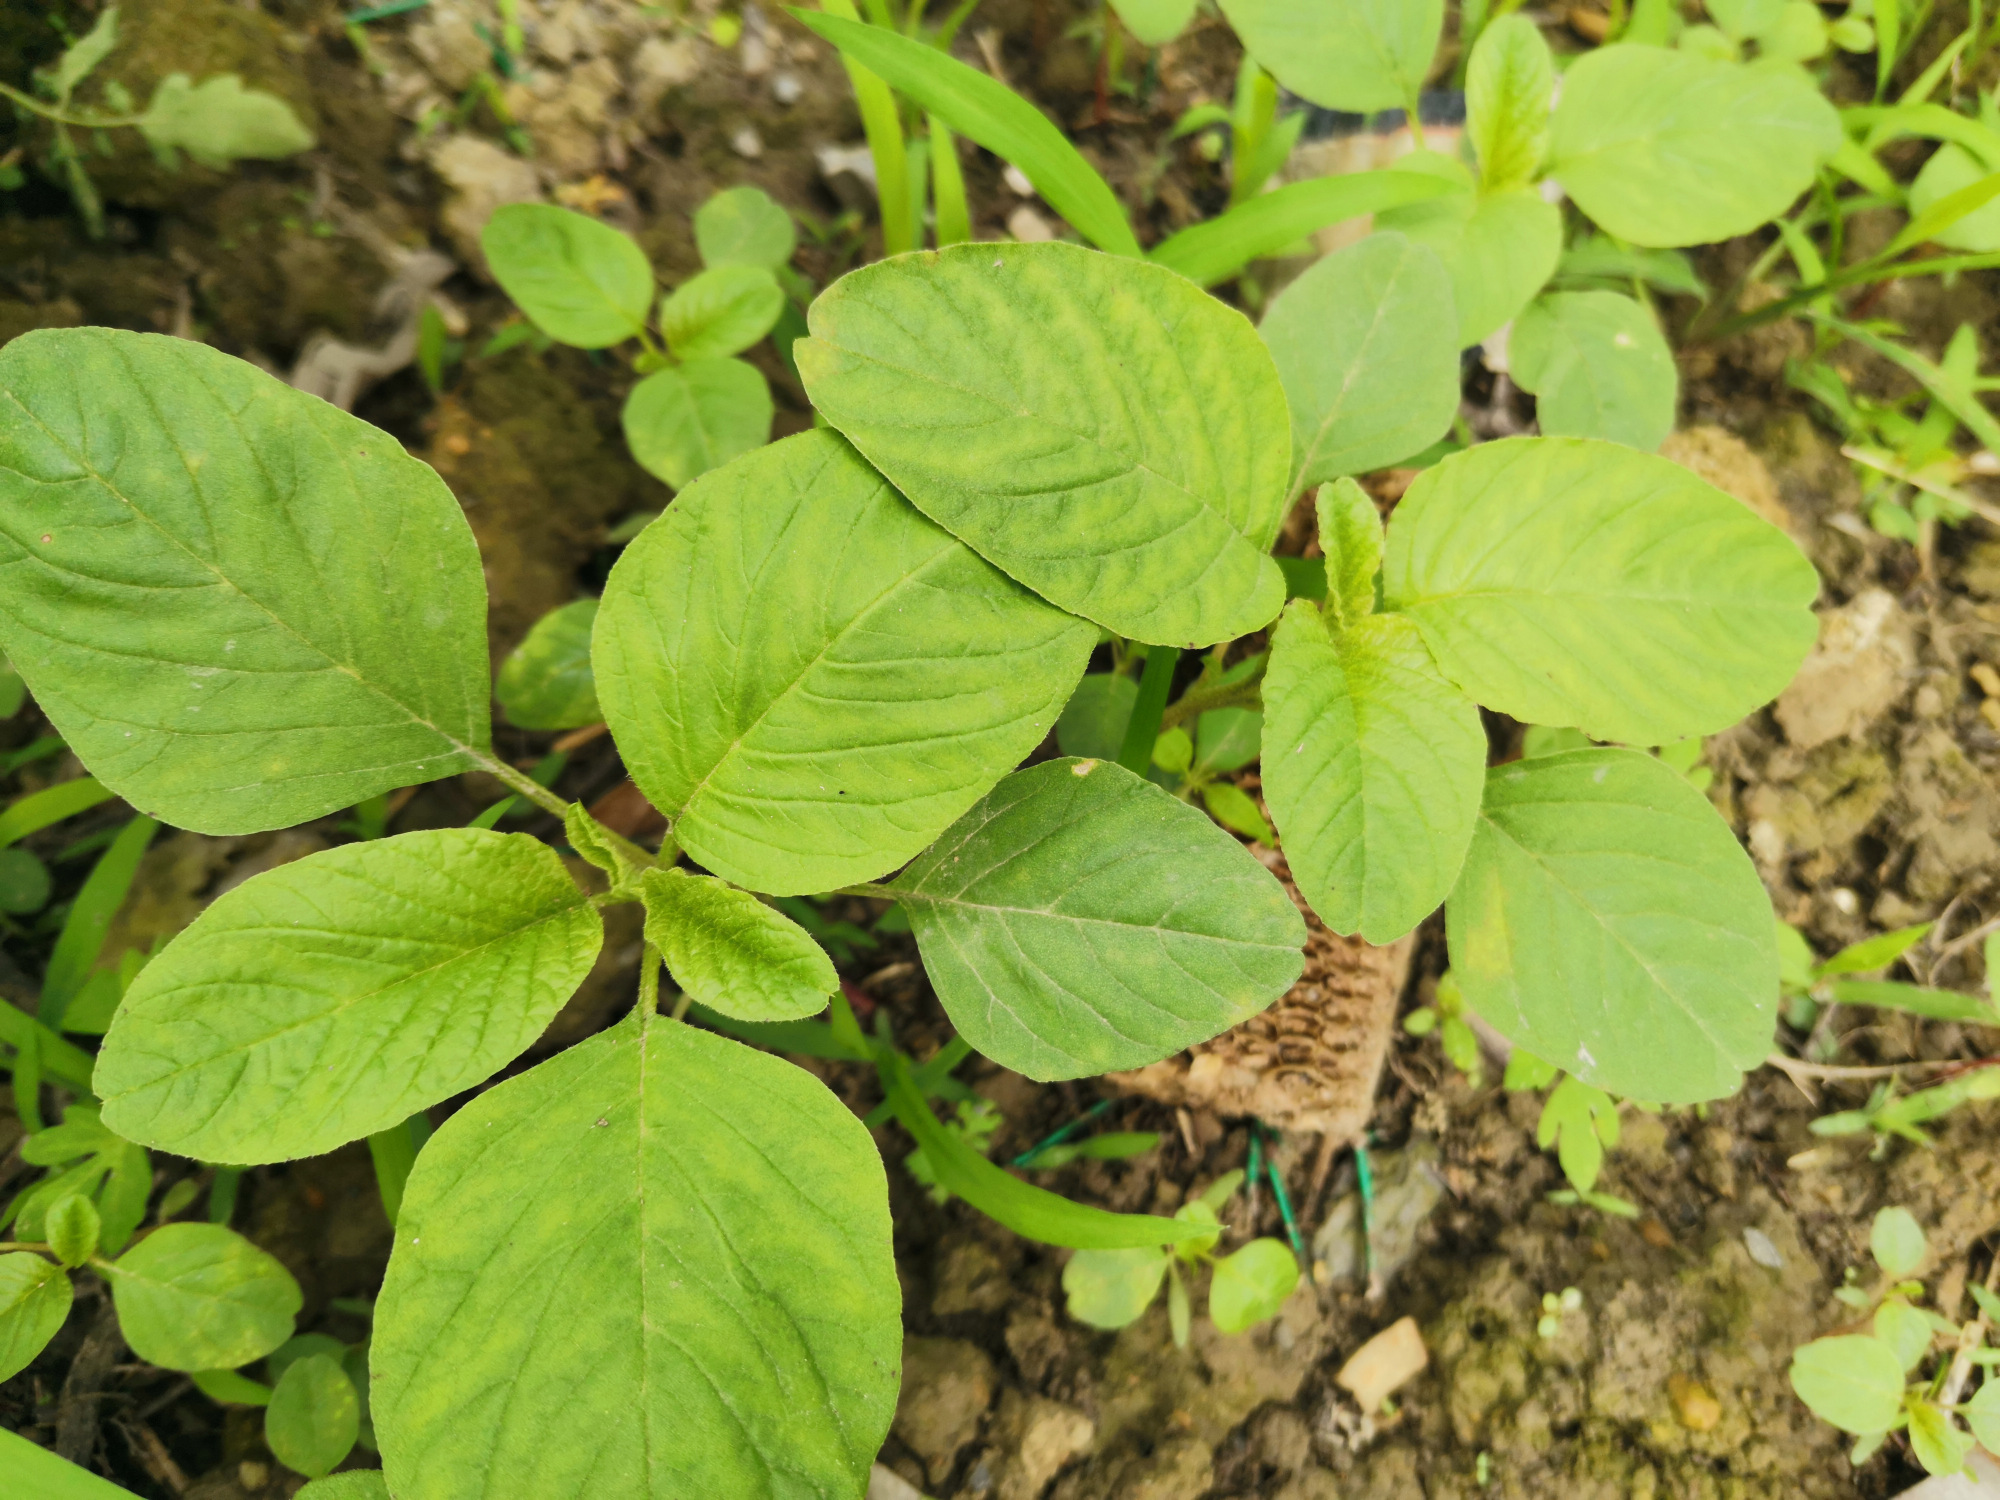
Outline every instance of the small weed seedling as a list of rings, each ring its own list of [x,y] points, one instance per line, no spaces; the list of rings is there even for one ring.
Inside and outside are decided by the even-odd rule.
[[[1062,1281],[1071,1317],[1094,1327],[1118,1330],[1137,1320],[1157,1298],[1164,1279],[1167,1286],[1170,1329],[1177,1348],[1188,1348],[1191,1329],[1191,1303],[1188,1280],[1198,1265],[1211,1267],[1208,1315],[1220,1333],[1235,1334],[1276,1315],[1299,1282],[1299,1267],[1292,1250],[1280,1239],[1258,1238],[1220,1259],[1213,1253],[1224,1229],[1219,1215],[1244,1180],[1243,1171],[1229,1171],[1177,1211],[1175,1220],[1200,1227],[1200,1235],[1169,1247],[1077,1251],[1064,1269]]]
[[[1991,1283],[1967,1287],[1979,1311],[1975,1320],[1963,1326],[1923,1305],[1925,1286],[1917,1276],[1929,1258],[1925,1237],[1914,1217],[1901,1206],[1880,1209],[1871,1226],[1870,1248],[1881,1277],[1874,1291],[1859,1286],[1852,1270],[1835,1296],[1852,1311],[1867,1317],[1866,1330],[1816,1339],[1795,1351],[1789,1375],[1794,1391],[1818,1417],[1857,1437],[1851,1460],[1858,1465],[1874,1454],[1893,1432],[1905,1433],[1913,1457],[1929,1474],[1940,1475],[1960,1472],[1975,1441],[1991,1449],[2000,1445],[2000,1385],[1987,1374],[2000,1364],[2000,1350],[1988,1342],[2000,1305]],[[1983,1383],[1969,1399],[1961,1399],[1972,1371],[1982,1371]]]

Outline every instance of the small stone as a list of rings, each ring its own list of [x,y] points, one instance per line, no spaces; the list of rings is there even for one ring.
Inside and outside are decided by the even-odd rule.
[[[1004,168],[1003,179],[1009,188],[1017,195],[1024,198],[1035,196],[1036,191],[1031,181],[1021,169],[1010,163]]]
[[[747,159],[758,159],[764,154],[764,144],[760,135],[753,125],[745,125],[730,138],[731,148],[738,154]]]
[[[1723,1414],[1721,1403],[1705,1384],[1684,1374],[1675,1373],[1668,1379],[1668,1392],[1679,1422],[1691,1431],[1706,1432],[1713,1430],[1720,1422]]]
[[[1414,1317],[1405,1316],[1370,1339],[1342,1366],[1335,1378],[1337,1384],[1351,1393],[1364,1414],[1374,1414],[1385,1399],[1428,1366],[1428,1354]]]
[[[1023,205],[1014,210],[1007,220],[1007,231],[1014,240],[1023,243],[1040,243],[1053,241],[1056,237],[1054,227],[1031,207]]]
[[[1037,1500],[1057,1473],[1069,1462],[1089,1450],[1096,1436],[1096,1426],[1088,1416],[1075,1408],[1038,1395],[1024,1396],[1017,1388],[1009,1387],[1003,1395],[991,1437],[1004,1457],[998,1472],[997,1500]]]
[[[1773,1270],[1782,1270],[1785,1264],[1783,1255],[1767,1234],[1755,1227],[1745,1227],[1742,1236],[1748,1255],[1757,1264]]]
[[[745,75],[753,78],[763,76],[771,68],[771,51],[768,43],[760,30],[746,28],[739,47],[740,63]]]
[[[771,92],[776,102],[784,106],[795,105],[803,95],[804,87],[798,76],[789,70],[782,70],[774,74],[771,83]]]
[[[884,1465],[877,1463],[872,1468],[865,1500],[924,1500],[921,1492],[917,1487]]]
[[[978,1347],[961,1340],[916,1337],[905,1340],[903,1377],[893,1430],[924,1462],[932,1484],[939,1483],[952,1471],[959,1451],[975,1438],[994,1393],[995,1373],[991,1360]]]
[[[243,1488],[253,1492],[260,1491],[268,1481],[270,1474],[268,1465],[252,1460],[245,1460],[238,1465],[238,1478]]]

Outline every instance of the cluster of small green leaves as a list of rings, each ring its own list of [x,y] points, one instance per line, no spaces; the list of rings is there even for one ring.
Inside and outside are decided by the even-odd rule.
[[[1244,1173],[1237,1169],[1223,1175],[1176,1211],[1176,1220],[1201,1227],[1199,1235],[1170,1246],[1077,1250],[1064,1269],[1062,1280],[1069,1315],[1093,1327],[1118,1330],[1136,1321],[1157,1299],[1163,1280],[1167,1283],[1170,1330],[1176,1347],[1187,1348],[1191,1330],[1191,1301],[1188,1279],[1195,1267],[1205,1265],[1212,1269],[1207,1304],[1209,1317],[1220,1333],[1235,1334],[1277,1314],[1299,1283],[1299,1267],[1291,1249],[1281,1240],[1261,1237],[1218,1259],[1214,1252],[1224,1229],[1219,1215],[1243,1182]]]
[[[1965,1328],[1934,1310],[1920,1307],[1926,1292],[1918,1275],[1929,1257],[1924,1233],[1906,1208],[1885,1207],[1871,1225],[1870,1250],[1881,1273],[1881,1285],[1873,1293],[1856,1284],[1853,1270],[1834,1296],[1859,1314],[1871,1313],[1868,1332],[1839,1334],[1814,1340],[1795,1351],[1789,1375],[1794,1391],[1820,1418],[1857,1437],[1851,1460],[1858,1465],[1874,1454],[1893,1432],[1905,1431],[1911,1452],[1927,1473],[1960,1473],[1975,1442],[2000,1449],[2000,1382],[1988,1376],[1968,1401],[1958,1399],[1970,1370],[1990,1371],[2000,1363],[2000,1350],[1985,1342],[1993,1322],[2000,1321],[2000,1298],[1988,1286],[1967,1285],[1979,1311],[1977,1322]],[[1962,1416],[1970,1431],[1957,1425]]]
[[[0,83],[0,94],[22,111],[50,120],[52,128],[43,164],[50,178],[65,187],[93,238],[104,235],[104,208],[72,130],[91,131],[101,154],[110,155],[110,129],[136,128],[164,169],[175,170],[183,153],[203,166],[221,169],[245,159],[281,159],[312,148],[316,141],[286,101],[266,91],[245,87],[235,74],[212,75],[195,82],[182,72],[160,79],[145,110],[137,111],[128,91],[116,81],[104,85],[100,109],[73,104],[73,96],[117,46],[118,6],[105,7],[89,31],[35,77],[33,94]],[[0,166],[0,191],[22,186],[17,168]]]

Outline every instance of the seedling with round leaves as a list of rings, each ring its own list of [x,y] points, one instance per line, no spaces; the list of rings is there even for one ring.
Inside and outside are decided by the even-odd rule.
[[[0,351],[0,647],[101,784],[162,821],[218,835],[276,829],[474,768],[562,818],[569,845],[604,877],[587,893],[536,839],[475,826],[364,839],[261,874],[220,898],[131,981],[93,1075],[105,1126],[141,1144],[237,1165],[305,1156],[388,1131],[485,1081],[531,1046],[597,959],[607,904],[645,907],[640,1004],[623,1023],[476,1094],[415,1155],[370,1348],[370,1410],[392,1490],[417,1500],[475,1494],[495,1476],[549,1495],[751,1494],[783,1475],[833,1494],[858,1491],[894,1406],[899,1325],[884,1173],[865,1130],[814,1077],[657,1009],[662,954],[685,998],[738,1028],[793,1027],[828,1005],[833,969],[776,901],[832,890],[898,902],[961,1041],[1038,1080],[1144,1066],[1256,1014],[1300,975],[1303,923],[1286,890],[1211,818],[1120,764],[1073,756],[1020,767],[1058,721],[1105,627],[1162,661],[1274,626],[1261,736],[1265,791],[1302,891],[1331,926],[1386,940],[1446,904],[1455,972],[1469,1004],[1516,1041],[1596,1086],[1672,1101],[1723,1094],[1767,1048],[1778,961],[1769,922],[1743,922],[1756,874],[1717,815],[1674,769],[1629,749],[1591,748],[1486,771],[1475,704],[1642,745],[1720,729],[1779,690],[1812,640],[1813,572],[1784,535],[1676,466],[1613,444],[1553,438],[1488,444],[1424,472],[1387,527],[1350,483],[1320,489],[1325,602],[1294,598],[1269,551],[1293,490],[1295,410],[1258,330],[1168,267],[1053,244],[952,246],[852,272],[814,302],[797,363],[828,426],[750,451],[698,478],[624,550],[590,625],[590,685],[630,774],[671,826],[657,851],[623,840],[492,752],[480,567],[467,525],[443,483],[376,429],[199,344],[102,329],[31,333]],[[938,1124],[912,1063],[832,1000],[831,1038],[874,1066],[941,1187],[1028,1236],[1085,1250],[1156,1250],[1213,1234],[1194,1222],[1091,1210],[1019,1181]],[[1259,1317],[1273,1278],[1228,1273],[1210,1298],[1225,1324]],[[550,303],[599,314],[643,307],[580,273]],[[522,1406],[566,1414],[552,1432],[505,1420]],[[318,1463],[341,1427],[298,1440]]]

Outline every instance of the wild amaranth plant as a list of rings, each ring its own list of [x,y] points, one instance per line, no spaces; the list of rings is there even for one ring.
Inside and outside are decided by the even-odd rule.
[[[222,835],[309,821],[392,789],[478,767],[555,814],[605,889],[586,894],[541,842],[485,829],[434,829],[340,846],[257,876],[219,898],[133,980],[91,1078],[107,1127],[149,1147],[236,1165],[289,1159],[375,1134],[482,1083],[530,1045],[594,963],[605,904],[644,906],[640,1005],[621,1024],[473,1097],[424,1145],[407,1180],[370,1349],[370,1407],[389,1488],[402,1500],[513,1490],[594,1496],[859,1491],[894,1406],[900,1330],[882,1167],[862,1126],[801,1069],[657,1012],[661,960],[687,999],[742,1024],[793,1024],[831,1005],[830,1036],[880,1069],[888,1107],[922,1145],[937,1181],[1031,1238],[1093,1250],[1186,1244],[1203,1225],[1085,1208],[1018,1181],[938,1125],[908,1059],[858,1028],[823,950],[766,898],[835,890],[898,901],[962,1040],[1034,1079],[1072,1078],[1156,1061],[1263,1008],[1300,974],[1303,922],[1281,885],[1210,819],[1123,766],[1068,756],[1017,770],[1069,702],[1102,629],[1147,646],[1147,668],[1276,625],[1264,687],[1264,784],[1300,887],[1331,927],[1385,941],[1446,897],[1453,964],[1469,1003],[1510,1037],[1597,1086],[1672,1101],[1723,1094],[1768,1048],[1778,955],[1750,861],[1700,794],[1655,758],[1608,747],[1487,769],[1476,704],[1641,745],[1722,728],[1778,691],[1813,640],[1813,571],[1782,533],[1675,465],[1609,443],[1531,438],[1477,447],[1426,470],[1383,526],[1352,483],[1320,490],[1326,603],[1293,599],[1270,549],[1295,487],[1295,403],[1256,329],[1166,266],[1048,243],[954,246],[857,270],[816,299],[797,364],[827,427],[755,449],[697,479],[620,557],[590,632],[594,690],[630,773],[672,828],[658,852],[631,845],[491,752],[481,570],[468,528],[442,482],[372,427],[199,344],[101,329],[31,333],[0,351],[0,641],[50,719],[103,784],[164,822]],[[612,330],[645,306],[578,271],[549,298]]]

